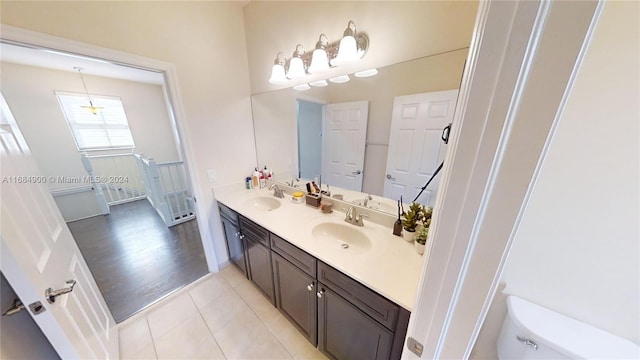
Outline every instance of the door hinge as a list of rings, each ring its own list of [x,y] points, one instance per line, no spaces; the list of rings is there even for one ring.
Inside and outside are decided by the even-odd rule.
[[[408,337],[407,342],[407,348],[413,353],[418,356],[421,356],[423,351],[423,345],[416,340],[411,337]]]

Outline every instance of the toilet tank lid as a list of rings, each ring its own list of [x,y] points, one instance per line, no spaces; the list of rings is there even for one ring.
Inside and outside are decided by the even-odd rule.
[[[512,319],[518,327],[529,332],[538,341],[560,353],[574,359],[640,359],[640,347],[632,342],[571,318],[525,300],[514,296],[509,296],[507,300],[508,311]]]

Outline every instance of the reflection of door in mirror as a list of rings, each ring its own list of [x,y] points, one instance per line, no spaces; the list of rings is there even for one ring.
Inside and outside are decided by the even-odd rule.
[[[321,174],[322,144],[323,104],[297,99],[297,119],[298,141],[298,177],[305,179],[313,179]]]
[[[330,185],[350,190],[361,191],[362,187],[366,137],[368,117],[368,101],[345,102],[326,105],[326,118],[323,135],[323,151],[322,174],[323,181]]]
[[[387,169],[383,196],[396,200],[400,199],[401,194],[407,201],[413,200],[433,174],[446,155],[446,146],[441,138],[442,131],[452,121],[458,90],[450,90],[395,97],[393,108],[387,160]],[[437,175],[416,201],[429,206],[433,206],[439,183],[439,179]]]

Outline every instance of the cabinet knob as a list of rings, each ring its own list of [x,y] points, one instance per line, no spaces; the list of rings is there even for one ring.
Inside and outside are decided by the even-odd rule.
[[[313,283],[312,283],[308,285],[307,286],[308,291],[311,291],[309,292],[313,291]]]
[[[236,232],[235,235],[235,236],[239,236],[240,234],[240,232]]]
[[[245,235],[241,234],[239,237],[240,239],[244,239]]]
[[[325,291],[326,290],[322,289],[321,290],[316,293],[318,294],[316,294],[318,298],[322,298]]]

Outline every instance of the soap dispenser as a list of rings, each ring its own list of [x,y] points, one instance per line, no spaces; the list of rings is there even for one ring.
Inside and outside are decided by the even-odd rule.
[[[260,187],[260,174],[258,171],[257,167],[256,166],[252,175],[251,180],[252,188],[255,189],[259,189]]]

